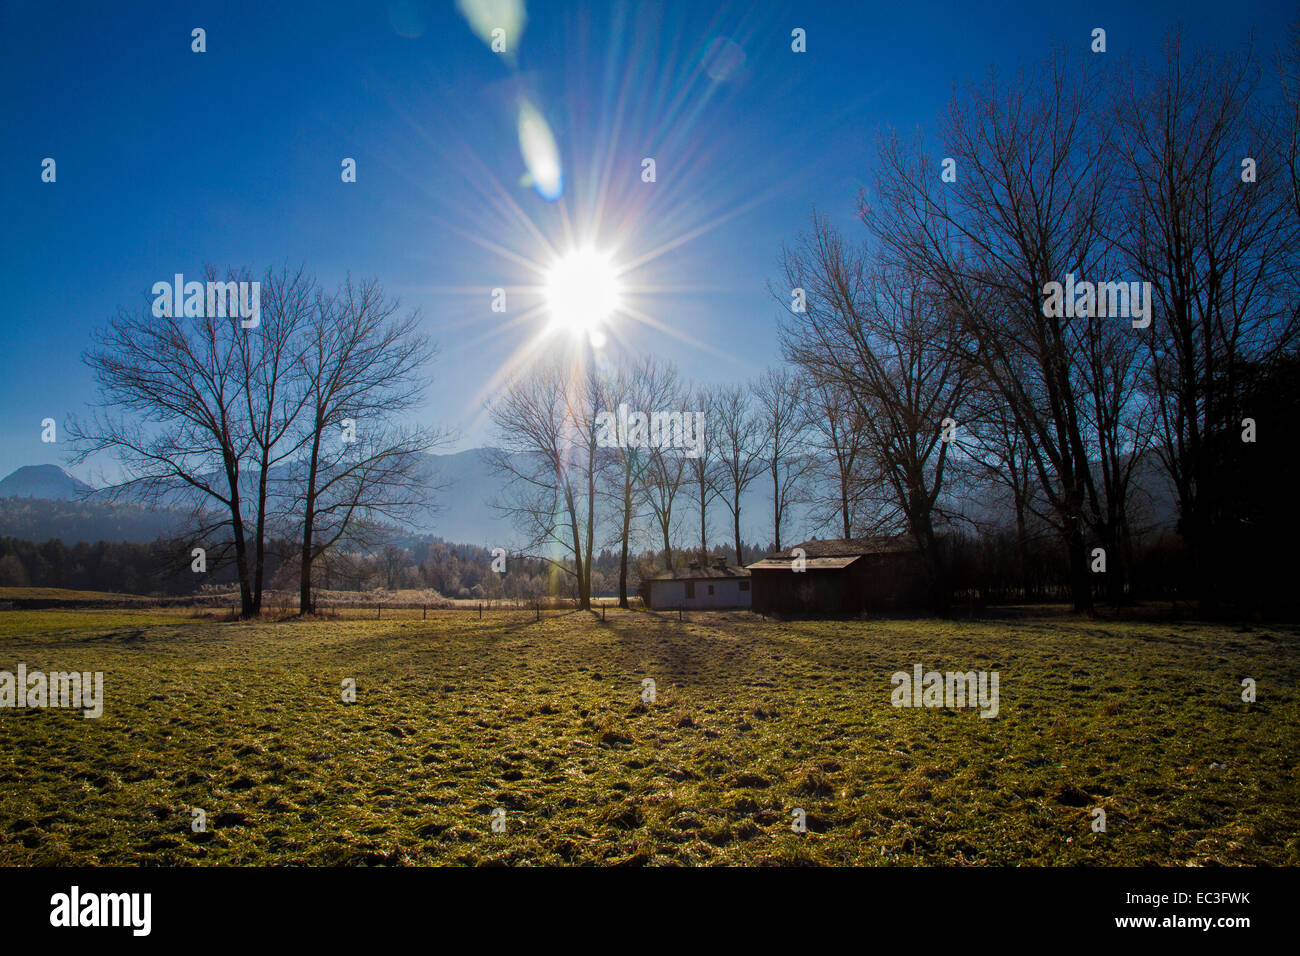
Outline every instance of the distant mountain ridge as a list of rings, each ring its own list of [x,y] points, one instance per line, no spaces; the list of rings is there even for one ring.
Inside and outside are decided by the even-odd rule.
[[[184,531],[185,520],[177,512],[125,502],[112,502],[95,494],[96,489],[54,464],[21,466],[0,481],[0,535],[38,541],[59,538],[66,542],[106,540],[146,543]],[[430,455],[425,469],[428,483],[446,487],[434,496],[436,508],[416,516],[403,531],[417,536],[435,535],[451,542],[489,546],[503,545],[511,540],[509,520],[490,505],[503,489],[503,483],[490,464],[491,448],[476,448],[453,454]]]
[[[0,497],[36,498],[54,500],[77,500],[94,491],[90,485],[76,478],[57,465],[43,464],[23,466],[0,480]]]
[[[123,502],[114,503],[55,464],[22,466],[0,481],[0,535],[38,542],[58,538],[70,545],[82,540],[145,543],[174,536],[185,530],[185,518],[178,512]],[[515,547],[521,544],[509,518],[491,505],[505,496],[507,478],[492,466],[492,448],[479,447],[452,454],[429,455],[425,467],[429,484],[444,487],[433,495],[434,508],[415,515],[395,536],[403,543],[433,535],[447,542],[485,547]],[[1134,529],[1173,526],[1178,506],[1155,460],[1139,465],[1132,495]],[[751,484],[742,498],[742,534],[746,542],[763,547],[771,541],[771,484],[765,473]],[[987,489],[944,505],[975,523],[1008,525],[1013,519],[1010,504]],[[698,516],[688,484],[682,487],[674,511],[675,545],[693,545],[698,534]],[[813,529],[804,506],[792,506],[783,524],[783,543],[802,541],[815,534],[834,536],[835,528]],[[729,510],[716,498],[709,505],[710,538],[714,544],[731,544],[734,534]],[[663,543],[646,518],[637,546],[656,549]],[[607,520],[599,530],[602,536],[613,527]],[[612,542],[597,541],[598,548]]]
[[[95,489],[55,465],[22,466],[0,481],[0,535],[38,541],[58,538],[67,543],[104,540],[146,543],[184,531],[179,513],[127,503],[112,503],[94,494]],[[434,495],[435,509],[415,516],[402,530],[404,537],[433,535],[449,542],[487,547],[512,547],[520,543],[509,518],[491,505],[506,494],[506,478],[491,466],[492,448],[480,447],[455,453],[428,455],[427,472],[429,483],[445,487]],[[760,479],[750,486],[742,500],[742,531],[746,541],[766,541],[770,536],[770,487]],[[715,542],[730,542],[733,536],[730,514],[719,499],[709,505],[709,525]],[[682,542],[691,542],[697,533],[698,517],[693,517],[689,488],[680,492]],[[642,543],[651,549],[662,545],[656,533],[646,533]],[[795,508],[787,533],[795,535],[800,516]]]

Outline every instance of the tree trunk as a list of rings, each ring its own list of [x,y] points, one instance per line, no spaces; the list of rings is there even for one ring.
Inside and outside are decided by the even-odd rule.
[[[1030,596],[1030,585],[1028,575],[1029,563],[1028,546],[1024,502],[1018,498],[1016,502],[1018,573],[1021,589],[1022,599],[1028,600]]]
[[[734,518],[734,523],[735,545],[737,565],[743,566],[741,533],[740,526],[740,507],[739,498],[737,497],[733,514]]]
[[[311,578],[314,560],[313,547],[317,471],[319,466],[319,450],[323,425],[318,420],[313,440],[306,479],[305,502],[300,574],[300,615],[311,613],[313,600]]]
[[[702,473],[699,480],[700,490],[700,504],[701,560],[706,562],[708,553],[707,534],[706,508],[707,504],[707,483]]]
[[[841,508],[843,528],[843,537],[846,541],[851,538],[851,525],[848,501],[847,485],[841,479]]]
[[[265,570],[265,517],[267,493],[267,455],[264,451],[261,459],[257,499],[257,512],[255,524],[254,565],[253,581],[254,593],[254,612],[260,613],[263,595]]]
[[[628,565],[631,503],[630,496],[625,498],[621,546],[619,584],[619,607],[628,609],[629,603],[627,593]]]
[[[241,599],[241,617],[248,618],[256,616],[258,612],[252,591],[248,552],[241,509],[242,503],[239,493],[239,476],[237,464],[231,455],[227,453],[225,462],[227,479],[231,492],[230,504],[232,536],[235,549],[237,570],[239,579]]]
[[[932,610],[945,617],[950,611],[951,596],[937,538],[934,532],[929,512],[922,509],[914,521],[913,535],[921,551],[927,577],[927,582]]]
[[[242,521],[236,518],[234,532],[237,568],[240,581],[241,605],[241,618],[251,618],[257,616],[257,609],[254,603],[250,579],[247,547],[244,538]]]
[[[1074,611],[1085,613],[1091,612],[1093,608],[1089,561],[1082,530],[1076,520],[1069,529],[1066,536],[1070,562],[1071,583],[1070,587]]]
[[[299,615],[305,615],[310,613],[312,604],[312,594],[311,579],[313,562],[311,553],[312,547],[312,534],[310,522],[304,528],[301,553],[300,582],[300,606]],[[310,521],[310,511],[308,519]]]
[[[585,583],[581,531],[577,521],[575,504],[570,495],[569,500],[569,512],[572,525],[572,531],[574,544],[575,564],[575,572],[579,604],[580,607],[586,607],[584,587]]]
[[[774,494],[773,498],[774,516],[774,546],[777,551],[781,550],[780,532],[781,518],[779,475],[775,460],[771,469],[773,480],[773,484]]]
[[[580,595],[580,605],[583,610],[591,610],[591,592],[592,568],[594,561],[594,518],[596,486],[595,474],[596,464],[596,455],[593,432],[589,439],[588,455],[586,565]]]

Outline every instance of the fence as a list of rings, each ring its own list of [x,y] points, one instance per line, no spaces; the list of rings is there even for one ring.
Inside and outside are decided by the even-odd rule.
[[[509,616],[515,618],[530,616],[535,620],[571,614],[579,609],[576,601],[515,602],[507,601],[446,604],[419,604],[407,602],[353,602],[321,601],[314,605],[313,612],[319,616],[338,620],[426,620],[442,617],[469,617],[479,620],[489,617]],[[604,621],[607,607],[618,607],[617,599],[593,599],[592,611],[599,614]],[[272,613],[297,614],[296,606],[267,608]],[[634,607],[640,607],[640,600],[631,601]]]

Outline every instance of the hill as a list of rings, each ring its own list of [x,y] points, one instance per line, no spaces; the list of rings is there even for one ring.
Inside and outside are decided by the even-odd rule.
[[[146,543],[177,534],[185,526],[181,514],[131,503],[114,503],[96,498],[94,488],[55,465],[22,466],[0,481],[0,535],[34,541],[60,539],[67,543],[106,541]],[[490,465],[490,448],[474,448],[459,453],[427,456],[426,480],[439,487],[434,510],[415,516],[402,531],[415,536],[434,535],[446,541],[489,547],[516,545],[517,539],[509,519],[491,506],[505,494],[505,477]],[[742,528],[746,541],[766,541],[770,536],[770,487],[760,479],[752,484],[742,499]],[[718,542],[731,541],[730,516],[719,500],[710,504],[709,520],[713,536]],[[685,539],[690,539],[699,519],[691,517],[689,489],[684,489],[679,502]],[[658,546],[658,537],[648,536],[644,542],[651,547]],[[789,528],[800,525],[796,507]]]
[[[0,481],[0,497],[32,498],[54,500],[77,500],[93,492],[93,487],[69,474],[59,466],[51,464],[21,466]]]

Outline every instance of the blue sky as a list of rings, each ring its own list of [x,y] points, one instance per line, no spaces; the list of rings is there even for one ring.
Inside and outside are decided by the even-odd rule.
[[[440,350],[425,416],[462,432],[461,448],[491,441],[481,405],[505,359],[538,333],[536,265],[578,240],[612,252],[617,263],[639,263],[625,278],[628,302],[649,321],[625,318],[605,352],[655,353],[707,383],[746,379],[778,359],[778,308],[767,292],[782,244],[804,227],[813,203],[850,229],[858,186],[867,182],[872,141],[883,126],[930,129],[956,80],[1028,66],[1054,46],[1086,46],[1092,27],[1108,29],[1109,56],[1157,57],[1166,30],[1180,22],[1193,44],[1234,48],[1254,39],[1270,53],[1296,9],[1288,2],[782,4],[533,2],[510,60],[487,49],[452,3],[246,3],[93,5],[7,0],[0,11],[0,260],[3,264],[0,475],[23,463],[63,463],[67,446],[40,443],[40,420],[84,413],[95,392],[80,358],[94,330],[120,307],[139,308],[153,282],[203,267],[304,263],[330,286],[347,274],[375,277],[422,316]],[[564,196],[551,203],[526,184],[514,119],[521,96],[534,104],[555,134],[565,178]],[[719,82],[702,69],[711,45],[722,38],[738,46],[744,63]],[[47,155],[57,161],[57,183],[41,183],[40,164]],[[491,312],[491,288],[507,288],[507,314]],[[357,183],[340,182],[342,158],[357,159]],[[190,52],[193,27],[207,30],[207,53]],[[641,183],[641,159],[655,158],[658,182]],[[806,30],[807,53],[792,53],[790,33]]]

